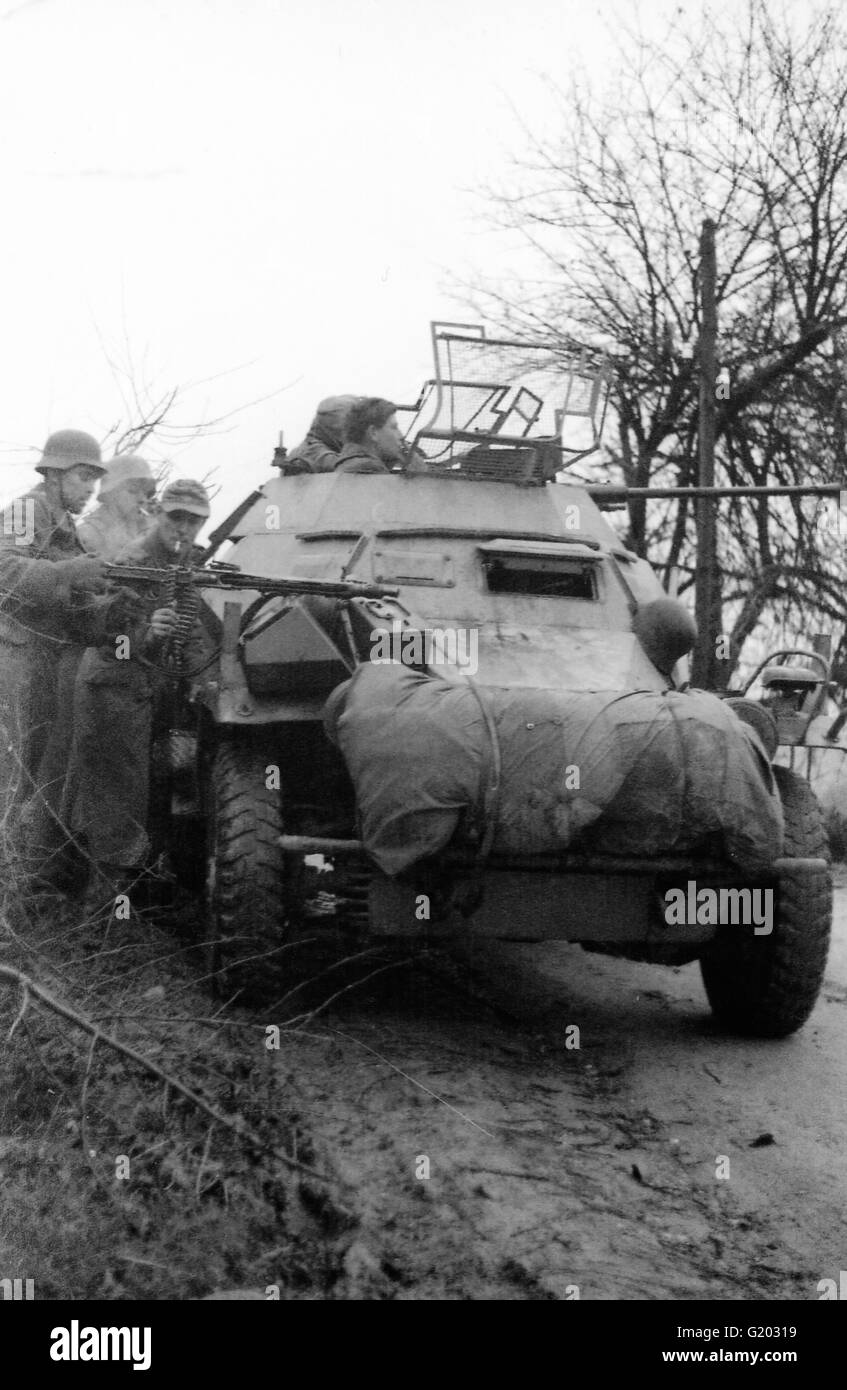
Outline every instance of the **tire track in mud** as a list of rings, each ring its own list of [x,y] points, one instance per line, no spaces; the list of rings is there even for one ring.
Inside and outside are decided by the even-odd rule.
[[[278,1059],[301,1102],[316,1150],[340,1177],[359,1223],[340,1255],[340,1278],[331,1296],[348,1298],[455,1299],[737,1299],[805,1297],[809,1279],[775,1264],[771,1235],[737,1209],[732,1191],[686,1160],[663,1122],[629,1095],[627,1039],[598,1037],[588,1050],[567,1049],[563,1030],[540,1013],[498,1008],[452,963],[337,1010],[318,1036],[288,1036]]]

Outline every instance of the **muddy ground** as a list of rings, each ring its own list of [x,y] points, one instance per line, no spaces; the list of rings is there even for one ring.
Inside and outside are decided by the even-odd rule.
[[[196,948],[166,921],[104,942],[63,920],[6,924],[0,963],[25,969],[60,998],[184,1082],[253,1139],[240,1136],[129,1060],[32,1002],[5,1049],[0,1134],[0,1277],[35,1277],[38,1298],[179,1299],[230,1296],[293,1299],[818,1299],[817,1283],[847,1267],[847,869],[837,869],[835,937],[823,995],[809,1024],[790,1040],[766,1043],[723,1037],[711,1024],[696,965],[673,969],[616,961],[564,945],[491,945],[460,961],[439,958],[388,972],[322,1008],[294,997],[264,1012],[209,1003]],[[19,1012],[20,994],[9,987],[0,994],[0,1027],[5,1038]],[[311,1171],[298,1171],[268,1151],[272,1146]],[[130,1176],[115,1177],[120,1154],[130,1158]],[[276,1049],[269,1023],[283,1024]]]
[[[696,964],[672,970],[591,956],[570,945],[498,945],[481,950],[471,962],[472,998],[430,982],[411,997],[348,1007],[331,1042],[291,1039],[279,1064],[295,1074],[317,1143],[354,1193],[371,1268],[381,1264],[388,1276],[370,1280],[374,1292],[407,1298],[565,1298],[602,1299],[815,1299],[818,1281],[847,1267],[847,872],[838,870],[835,939],[822,998],[809,1024],[791,1040],[766,1043],[727,1038],[712,1028]],[[579,1050],[567,1046],[573,1023],[579,1027]]]

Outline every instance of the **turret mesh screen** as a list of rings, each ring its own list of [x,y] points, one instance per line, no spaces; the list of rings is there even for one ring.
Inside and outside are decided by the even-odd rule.
[[[505,472],[532,476],[537,471],[527,456],[536,451],[517,447],[520,441],[557,440],[562,446],[565,463],[597,446],[610,378],[604,361],[568,358],[547,345],[487,339],[469,330],[457,332],[435,326],[433,334],[436,377],[426,383],[417,404],[405,412],[406,436],[429,462],[490,477]]]

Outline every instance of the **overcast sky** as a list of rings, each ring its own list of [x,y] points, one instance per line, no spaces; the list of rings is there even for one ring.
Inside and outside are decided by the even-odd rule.
[[[279,429],[291,447],[301,438],[321,396],[349,390],[411,400],[430,369],[429,320],[464,316],[450,290],[449,272],[495,274],[509,248],[480,222],[473,188],[503,176],[508,152],[520,145],[515,110],[531,125],[547,110],[540,73],[563,79],[580,56],[597,72],[608,62],[608,21],[634,7],[617,0],[288,0],[30,0],[0,9],[0,153],[4,206],[0,275],[2,399],[0,501],[23,490],[47,433],[71,425],[103,437],[126,413],[120,392],[122,370],[157,394],[179,385],[178,424],[213,418],[255,401],[227,423],[227,432],[190,439],[170,450],[177,476],[214,475],[222,490],[215,516],[264,477]],[[649,0],[640,7],[650,29],[680,6]]]

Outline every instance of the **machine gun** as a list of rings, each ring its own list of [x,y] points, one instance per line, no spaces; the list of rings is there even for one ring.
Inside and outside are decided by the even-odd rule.
[[[113,583],[129,587],[144,586],[161,586],[175,596],[164,600],[169,603],[188,588],[253,591],[268,597],[279,595],[316,595],[341,599],[395,597],[400,593],[398,587],[353,580],[336,581],[295,577],[274,577],[245,573],[233,566],[219,562],[206,568],[176,565],[161,568],[115,563],[104,564],[104,576]]]
[[[200,601],[198,589],[236,590],[259,593],[259,597],[250,604],[242,622],[243,627],[267,600],[280,595],[304,596],[309,595],[340,599],[397,597],[398,587],[353,580],[328,580],[292,577],[275,577],[246,573],[224,562],[217,562],[207,568],[182,563],[160,568],[132,564],[108,563],[103,566],[104,576],[114,585],[133,589],[158,588],[158,606],[174,606],[178,619],[176,631],[165,645],[165,663],[150,663],[178,677],[192,674],[185,671],[184,662],[185,647],[199,613]]]

